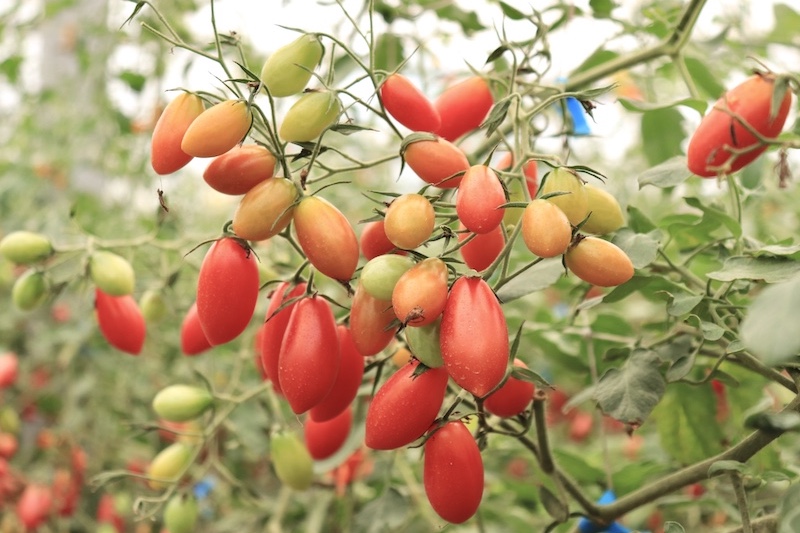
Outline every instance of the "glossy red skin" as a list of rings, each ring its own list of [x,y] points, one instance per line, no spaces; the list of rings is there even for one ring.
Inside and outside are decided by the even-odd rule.
[[[505,245],[504,231],[502,225],[499,225],[490,232],[483,234],[478,234],[466,244],[459,249],[462,258],[468,267],[480,272],[489,267],[499,256]],[[465,240],[472,233],[465,232],[457,234],[459,241]],[[459,229],[463,230],[467,229],[461,225]]]
[[[729,91],[717,101],[712,109],[703,119],[689,142],[687,149],[688,170],[701,177],[717,177],[717,171],[710,168],[722,165],[732,156],[726,146],[741,149],[756,145],[760,142],[736,119],[728,113],[726,109],[739,115],[749,125],[763,136],[769,138],[775,137],[781,132],[791,106],[792,96],[791,91],[787,91],[779,107],[778,112],[774,119],[770,120],[770,111],[775,79],[759,75],[754,75]],[[739,156],[732,162],[730,172],[735,172],[747,165],[765,151],[768,146],[764,145]]]
[[[390,241],[386,235],[384,227],[384,219],[371,222],[366,224],[363,229],[359,240],[360,249],[362,254],[367,260],[396,251],[396,253],[405,254],[405,252],[397,251],[395,245]]]
[[[485,400],[483,405],[488,412],[501,417],[512,417],[522,413],[527,409],[531,402],[535,391],[535,387],[533,383],[525,381],[509,376],[508,380],[497,390],[488,396]],[[513,365],[524,368],[527,368],[523,362],[515,359]]]
[[[392,296],[392,308],[395,315],[400,321],[414,327],[420,327],[433,323],[441,314],[446,303],[448,292],[448,271],[444,262],[437,258],[428,258],[415,265],[399,278],[394,288]]]
[[[444,367],[458,385],[478,397],[484,397],[502,381],[505,375],[509,356],[509,344],[507,324],[501,307],[494,293],[485,281],[478,277],[461,277],[452,285],[442,317],[440,333],[440,346]]]
[[[331,390],[338,374],[340,362],[340,351],[334,316],[327,301],[319,296],[313,296],[298,301],[293,309],[283,337],[279,358],[279,380],[282,391],[294,413],[302,414],[321,402]]]
[[[404,76],[396,73],[387,77],[380,89],[381,99],[386,110],[393,117],[401,124],[412,131],[427,132],[435,132],[441,126],[441,120],[438,112],[424,94]]]
[[[163,175],[172,173],[180,169],[194,158],[190,155],[185,153],[181,148],[181,144],[184,134],[191,124],[204,110],[203,102],[198,96],[188,93],[181,93],[167,105],[156,123],[151,140],[151,164],[156,173]]]
[[[412,377],[415,370],[419,365],[418,361],[413,361],[395,372],[378,391],[368,407],[366,418],[365,445],[376,450],[392,450],[408,445],[423,435],[435,419],[444,400],[448,378],[447,372],[442,368],[429,369],[417,377]]]
[[[316,421],[309,417],[304,424],[304,437],[306,446],[313,459],[320,461],[332,456],[342,447],[350,433],[352,427],[353,417],[351,409],[348,407],[334,418],[324,421]]]
[[[235,146],[229,151],[215,158],[208,166],[204,172],[203,177],[207,184],[219,192],[229,195],[244,195],[257,184],[273,176],[276,159],[269,150],[260,145],[254,144]]]
[[[206,351],[212,347],[211,343],[207,339],[200,323],[197,311],[197,305],[195,301],[187,312],[182,323],[181,330],[181,349],[183,354],[187,356],[192,356],[197,355]]]
[[[12,352],[6,352],[0,356],[0,388],[6,388],[11,386],[16,382],[18,375],[19,363],[18,356]]]
[[[480,451],[475,440],[465,425],[459,420],[449,422],[434,432],[425,442],[424,453],[423,480],[426,494],[431,505],[438,515],[449,522],[458,524],[466,521],[476,513],[482,498],[484,486],[484,468]]]
[[[506,202],[506,196],[502,185],[496,174],[489,167],[482,165],[473,165],[464,175],[458,188],[456,203],[456,212],[462,224],[472,232],[480,234],[489,233],[501,224],[503,219],[504,211],[500,206]]]
[[[530,197],[531,198],[535,198],[538,190],[538,175],[537,160],[529,160],[522,166],[522,170],[525,177],[525,181]],[[500,170],[508,170],[512,168],[513,164],[513,154],[510,152],[506,152],[498,162],[497,167]]]
[[[337,331],[340,353],[340,364],[336,379],[330,391],[322,401],[310,409],[309,413],[310,419],[316,422],[322,422],[333,419],[346,410],[351,405],[357,394],[362,381],[364,370],[364,358],[358,350],[352,338],[350,330],[343,325],[337,325]]]
[[[236,239],[225,237],[215,242],[208,251],[200,268],[197,290],[197,310],[200,323],[207,340],[214,346],[231,341],[244,331],[253,316],[259,293],[259,276],[255,256],[252,251],[243,247]]]
[[[403,154],[404,160],[423,181],[441,188],[457,188],[461,182],[462,176],[452,177],[460,172],[465,172],[470,166],[468,159],[462,150],[450,142],[441,138],[433,140],[422,140],[411,143],[407,146]]]
[[[109,295],[96,288],[95,293],[95,309],[100,330],[104,337],[114,348],[133,355],[138,355],[142,349],[146,334],[146,327],[144,318],[135,299],[130,295],[117,297]]]
[[[298,241],[309,261],[319,272],[338,281],[347,282],[353,277],[359,258],[359,249],[358,240],[348,219],[333,205],[320,197],[306,196],[294,211],[294,223]]]
[[[32,483],[26,486],[17,502],[16,509],[17,516],[24,527],[29,530],[35,529],[39,526],[46,522],[53,510],[53,498],[51,488],[46,486]]]
[[[434,106],[438,112],[441,119],[441,125],[436,133],[449,141],[453,141],[479,127],[490,111],[494,103],[492,94],[485,80],[477,76],[465,80],[446,89],[435,101]]]
[[[389,301],[374,299],[359,283],[356,288],[351,307],[350,319],[350,329],[353,340],[359,352],[365,357],[376,354],[388,346],[399,327],[388,327],[396,318]]]
[[[274,291],[265,315],[265,321],[261,329],[260,342],[259,348],[262,367],[267,378],[271,381],[276,392],[282,394],[279,379],[279,356],[284,334],[296,302],[288,305],[278,311],[281,305],[294,298],[301,296],[306,291],[306,283],[301,283],[292,287],[289,282],[282,282]]]

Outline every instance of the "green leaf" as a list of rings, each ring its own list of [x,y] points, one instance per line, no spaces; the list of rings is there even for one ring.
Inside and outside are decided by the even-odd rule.
[[[627,225],[629,228],[637,233],[648,233],[658,228],[640,209],[630,205],[627,207],[628,217],[628,221]]]
[[[573,76],[576,74],[597,66],[617,58],[619,54],[615,52],[599,48],[594,52],[580,65],[569,75]]]
[[[800,530],[800,485],[794,484],[787,489],[780,504],[778,512],[778,526],[777,533],[795,533]]]
[[[748,471],[748,465],[739,461],[729,460],[721,460],[715,462],[709,467],[708,472],[709,477],[723,473],[730,472],[734,472],[743,473]]]
[[[510,106],[514,97],[509,96],[496,103],[492,108],[488,116],[481,126],[488,128],[486,133],[487,137],[491,136],[502,124],[506,117]]]
[[[707,102],[699,99],[687,98],[673,102],[665,103],[646,102],[624,98],[620,98],[619,101],[622,106],[629,111],[642,112],[661,110],[673,108],[681,106],[688,107],[695,110],[702,116],[705,112],[707,108]]]
[[[688,197],[684,199],[687,204],[702,211],[704,215],[703,221],[708,222],[712,222],[718,225],[724,226],[730,231],[731,235],[738,238],[742,233],[741,224],[725,212],[711,205],[707,205],[700,199],[693,197]]]
[[[716,99],[723,95],[726,89],[719,81],[718,79],[711,74],[711,69],[705,63],[698,59],[693,57],[685,57],[684,60],[688,71],[697,88],[704,92],[709,98]],[[705,113],[704,109],[701,113]]]
[[[691,312],[705,297],[701,294],[697,294],[690,292],[681,292],[677,294],[667,293],[669,300],[667,307],[668,314],[672,316],[679,317]]]
[[[650,480],[666,471],[665,465],[652,461],[643,460],[639,460],[632,462],[627,462],[620,468],[614,472],[612,476],[613,486],[617,494],[626,494],[644,485]]]
[[[18,55],[12,55],[0,62],[0,74],[6,77],[11,84],[16,84],[18,80],[21,67],[23,63],[23,57]]]
[[[553,258],[542,261],[500,288],[497,292],[497,296],[500,301],[505,303],[551,286],[560,279],[564,272],[564,269],[559,258]]]
[[[700,330],[705,340],[714,341],[719,340],[724,335],[725,331],[722,327],[714,323],[701,320],[697,315],[690,315],[685,322],[690,323]]]
[[[794,412],[772,413],[763,412],[752,415],[745,420],[745,426],[752,429],[758,429],[766,431],[776,432],[795,431],[800,430],[800,413]]]
[[[590,0],[589,4],[595,18],[609,18],[612,12],[618,5],[612,0]]]
[[[559,466],[578,482],[584,485],[589,485],[603,482],[605,478],[605,474],[604,470],[588,462],[586,455],[582,454],[573,453],[562,448],[552,449],[554,460]]]
[[[434,9],[439,18],[452,21],[458,23],[465,34],[470,35],[476,31],[484,29],[484,26],[481,24],[476,12],[472,10],[464,10],[454,3],[447,2],[443,4],[437,0],[420,0],[420,5],[425,5],[428,7],[442,6]]]
[[[800,351],[800,330],[797,326],[797,311],[800,307],[800,275],[789,281],[768,287],[756,297],[750,305],[740,328],[740,337],[746,347],[766,364],[773,365],[781,363],[797,355]]]
[[[716,400],[711,387],[703,386],[699,387],[681,383],[672,383],[669,387],[662,400],[653,412],[662,446],[666,452],[682,464],[689,464],[708,458],[722,451],[723,434],[719,425],[716,421]]]
[[[784,256],[793,255],[800,252],[800,244],[785,245],[776,244],[772,245],[768,245],[764,246],[757,251],[758,254],[763,253],[778,256]]]
[[[509,50],[508,46],[502,45],[491,52],[484,63],[486,64],[490,63],[500,58],[505,52]]]
[[[369,533],[377,533],[398,529],[407,519],[410,508],[408,500],[394,488],[389,488],[379,497],[374,499],[365,505],[356,516],[355,525],[357,530]]]
[[[519,367],[515,365],[512,370],[511,374],[514,378],[536,384],[540,388],[553,389],[554,387],[538,373],[530,369]]]
[[[329,128],[329,129],[343,135],[350,135],[357,132],[364,131],[379,131],[372,128],[356,124],[348,123],[337,123]]]
[[[773,7],[775,24],[770,35],[766,38],[767,42],[785,44],[795,46],[798,44],[798,37],[797,28],[800,27],[800,14],[785,4],[777,4]]]
[[[621,300],[635,293],[637,293],[647,298],[654,298],[661,292],[665,291],[670,292],[675,291],[686,290],[686,288],[660,275],[655,275],[635,274],[632,279],[624,284],[617,287],[607,294],[603,299],[605,303],[613,303]]]
[[[502,11],[504,15],[510,19],[515,20],[523,20],[527,18],[525,14],[505,2],[501,1],[499,3]]]
[[[541,486],[539,490],[540,499],[544,508],[551,517],[558,522],[562,522],[566,521],[569,515],[569,510],[566,504],[563,502],[554,494],[550,490],[543,486]]]
[[[604,413],[622,422],[635,426],[641,425],[659,401],[664,393],[666,384],[658,366],[658,357],[656,353],[648,350],[638,349],[632,352],[630,357],[620,369],[612,368],[605,372],[597,384],[594,394],[594,398]]]
[[[688,179],[692,174],[688,169],[686,157],[681,155],[673,157],[643,172],[638,178],[639,187],[640,189],[647,185],[652,185],[661,188],[673,187],[679,185]]]
[[[800,270],[800,262],[783,258],[766,256],[760,257],[735,256],[727,259],[720,270],[708,273],[707,277],[719,281],[728,282],[740,279],[753,280],[762,280],[768,283],[777,283],[791,280]]]
[[[376,40],[374,56],[375,69],[393,73],[403,63],[405,56],[402,40],[398,35],[391,33],[381,33]]]
[[[679,111],[673,108],[667,108],[643,112],[641,122],[641,129],[643,148],[647,160],[650,165],[657,165],[675,156],[682,154],[681,146],[684,140],[683,123],[683,117]]]
[[[120,81],[122,81],[135,92],[141,92],[147,80],[147,78],[142,74],[130,71],[125,71],[119,74]]]
[[[628,255],[636,269],[640,269],[652,263],[657,256],[659,247],[660,232],[656,230],[647,234],[636,233],[629,229],[621,229],[614,237],[612,241]]]

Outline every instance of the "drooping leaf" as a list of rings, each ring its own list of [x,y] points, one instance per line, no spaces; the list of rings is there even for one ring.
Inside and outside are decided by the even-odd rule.
[[[640,189],[647,185],[652,185],[661,188],[665,188],[677,186],[687,180],[692,174],[688,169],[686,157],[682,155],[668,159],[644,172],[639,176],[638,181]]]
[[[660,231],[656,230],[647,234],[636,233],[629,229],[624,228],[617,232],[612,241],[628,255],[636,269],[641,269],[653,262],[657,256],[659,247]]]
[[[800,330],[797,326],[797,311],[800,307],[800,276],[796,276],[789,281],[771,286],[760,293],[750,305],[740,328],[740,336],[746,347],[766,364],[771,365],[779,364],[800,353]]]
[[[778,283],[790,280],[800,271],[800,263],[786,258],[763,256],[759,257],[735,256],[726,260],[721,269],[707,274],[708,277],[717,281],[728,282],[740,279],[753,280],[762,280],[768,283]]]
[[[657,353],[647,350],[639,349],[633,351],[624,365],[620,369],[612,368],[605,372],[597,384],[594,394],[594,398],[604,413],[624,423],[637,426],[641,425],[664,394],[666,383],[659,369]]]

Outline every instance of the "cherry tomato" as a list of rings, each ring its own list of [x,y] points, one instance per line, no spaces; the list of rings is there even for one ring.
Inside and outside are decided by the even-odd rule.
[[[480,272],[489,267],[499,256],[505,246],[505,233],[501,224],[488,233],[482,234],[477,234],[468,242],[459,248],[461,256],[468,267]],[[458,240],[462,241],[466,240],[471,235],[462,224],[459,227]]]
[[[309,452],[314,459],[320,461],[332,456],[342,447],[350,433],[352,427],[353,417],[351,409],[348,407],[336,416],[326,421],[315,421],[311,417],[307,418],[304,424],[304,439]]]
[[[275,391],[282,395],[279,378],[279,358],[282,341],[293,309],[297,302],[286,305],[288,301],[305,294],[306,284],[302,283],[293,286],[288,282],[282,282],[277,287],[272,295],[261,331],[261,337],[260,348],[262,365],[267,377],[272,383]]]
[[[421,245],[430,238],[435,226],[435,212],[433,206],[425,196],[415,193],[407,193],[396,198],[387,208],[384,221],[384,228],[388,240],[400,249],[414,249]]]
[[[267,239],[279,233],[288,226],[292,219],[299,193],[297,188],[291,180],[276,177],[264,180],[248,191],[241,200],[233,216],[232,227],[237,236],[247,240],[258,241]]]
[[[495,172],[485,165],[474,165],[468,169],[464,175],[458,188],[458,193],[456,201],[456,212],[461,223],[472,232],[482,234],[488,233],[495,229],[503,220],[504,211],[500,206],[506,202],[506,196],[502,185]]]
[[[105,338],[113,347],[132,355],[139,355],[143,346],[146,333],[146,324],[136,301],[131,295],[121,296],[111,296],[96,288],[95,293],[95,306],[97,319],[101,332]]]
[[[435,321],[441,314],[444,309],[448,292],[448,270],[446,264],[439,258],[432,257],[423,260],[404,273],[398,280],[394,287],[391,298],[393,311],[399,320],[404,324],[415,327],[425,326]]]
[[[525,381],[509,376],[507,380],[498,390],[487,396],[484,402],[485,409],[491,413],[501,417],[513,417],[525,411],[531,402],[535,391],[535,387],[533,383]],[[523,368],[528,368],[521,360],[515,358],[514,365]]]
[[[265,180],[273,176],[276,160],[275,156],[265,147],[255,144],[248,145],[236,146],[227,152],[215,158],[208,166],[203,174],[203,178],[209,186],[221,193],[231,195],[244,195],[255,186]]]
[[[441,118],[441,126],[436,133],[449,141],[453,141],[479,127],[491,109],[494,103],[492,94],[487,83],[483,78],[475,76],[458,83],[446,89],[437,99],[434,105]]]
[[[385,254],[376,257],[368,261],[361,270],[359,281],[367,292],[377,299],[386,300],[390,300],[395,286],[400,277],[416,264],[410,257],[393,254]]]
[[[292,42],[283,46],[271,54],[265,62],[260,73],[260,78],[266,90],[274,97],[285,97],[299,93],[306,87],[312,75],[313,70],[320,63],[324,50],[318,35],[314,34],[303,34]]]
[[[287,112],[279,128],[279,135],[284,141],[296,143],[313,141],[319,137],[325,129],[332,125],[338,118],[342,111],[342,104],[337,95],[331,91],[319,91],[304,93]]]
[[[0,357],[0,388],[7,388],[13,385],[17,381],[19,366],[19,360],[17,355],[12,352],[4,352]]]
[[[184,318],[181,327],[181,349],[183,354],[189,356],[197,355],[206,351],[212,347],[212,344],[208,341],[200,323],[197,311],[197,305],[194,301]]]
[[[330,391],[321,402],[310,409],[309,413],[310,419],[316,422],[322,422],[332,419],[347,409],[356,397],[361,384],[364,371],[364,358],[358,350],[353,340],[349,329],[342,325],[338,325],[337,330],[340,353],[340,364],[336,379]]]
[[[151,143],[151,164],[156,173],[163,175],[172,173],[180,169],[194,158],[181,149],[181,144],[187,130],[196,118],[205,110],[202,99],[196,95],[189,93],[181,93],[165,107],[154,128]]]
[[[310,263],[323,274],[341,282],[348,282],[354,274],[359,258],[358,240],[347,218],[336,207],[326,200],[317,196],[307,196],[301,200],[294,213],[294,222],[298,240]]]
[[[422,92],[418,89],[403,75],[395,73],[388,76],[381,86],[380,91],[381,99],[386,110],[393,117],[402,125],[414,131],[435,132],[441,126],[441,120],[438,112]]]

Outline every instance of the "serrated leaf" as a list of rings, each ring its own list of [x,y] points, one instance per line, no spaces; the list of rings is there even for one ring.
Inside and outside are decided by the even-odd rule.
[[[499,300],[504,303],[508,302],[526,295],[546,288],[554,284],[564,274],[564,269],[559,258],[553,258],[542,261],[500,288],[496,294]]]
[[[705,100],[691,98],[687,98],[672,102],[664,103],[650,102],[646,102],[624,98],[620,98],[619,102],[627,111],[643,112],[667,109],[678,107],[687,107],[696,111],[702,116],[705,112],[707,108],[707,104]]]
[[[656,353],[648,350],[639,349],[633,351],[624,365],[620,369],[612,368],[605,372],[597,384],[593,396],[604,413],[624,423],[636,426],[641,425],[659,401],[664,393],[666,385],[664,378],[661,374],[658,365],[658,357]]]
[[[652,185],[661,188],[665,188],[677,186],[687,180],[692,174],[688,169],[686,157],[681,155],[673,157],[643,172],[638,178],[638,183],[640,189],[647,185]]]
[[[729,472],[734,472],[743,473],[749,470],[746,464],[739,461],[729,460],[714,461],[707,471],[709,477],[722,473]]]
[[[762,280],[768,283],[778,283],[791,280],[800,270],[800,262],[778,257],[761,256],[763,257],[735,256],[726,260],[721,269],[707,274],[708,277],[717,281],[728,282],[741,279],[752,280]]]
[[[656,423],[662,446],[667,453],[682,464],[690,464],[708,458],[722,451],[723,434],[719,425],[716,421],[716,401],[711,387],[701,387],[680,383],[672,383],[668,388],[666,393],[652,415]]]
[[[773,432],[795,431],[800,430],[800,413],[794,412],[771,413],[765,412],[761,412],[748,417],[745,421],[745,426],[749,428]]]
[[[636,269],[641,269],[653,262],[658,254],[660,233],[656,231],[646,234],[635,233],[631,229],[623,228],[613,237],[612,241],[628,255]]]

